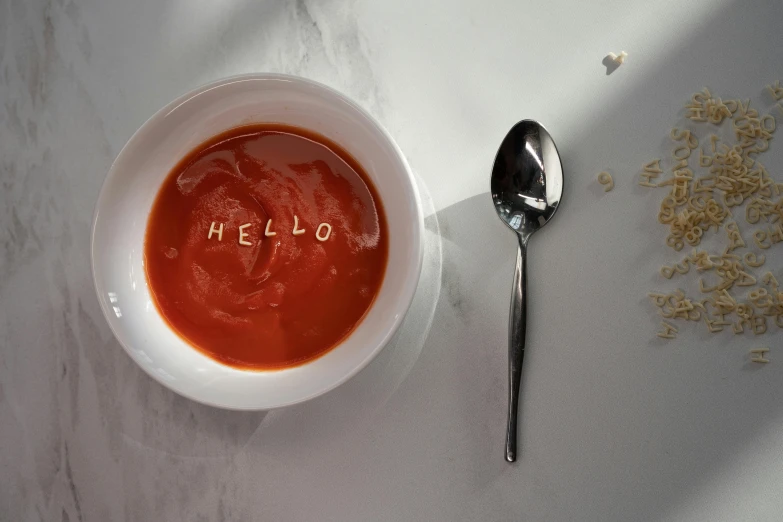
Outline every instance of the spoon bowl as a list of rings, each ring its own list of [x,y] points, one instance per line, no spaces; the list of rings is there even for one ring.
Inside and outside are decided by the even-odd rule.
[[[519,245],[512,294],[509,324],[509,404],[506,443],[506,461],[512,462],[516,461],[517,447],[517,421],[519,394],[525,343],[527,298],[526,255],[529,237],[547,223],[555,213],[562,199],[563,181],[562,164],[555,144],[547,130],[538,122],[531,120],[522,120],[512,127],[504,139],[496,156],[491,175],[491,192],[494,205],[499,218],[516,233]]]
[[[504,139],[497,153],[491,176],[491,193],[496,210],[501,220],[515,232],[528,236],[540,228],[555,214],[562,196],[563,180],[562,167],[557,149],[550,135],[542,125],[532,120],[522,120],[510,130]]]

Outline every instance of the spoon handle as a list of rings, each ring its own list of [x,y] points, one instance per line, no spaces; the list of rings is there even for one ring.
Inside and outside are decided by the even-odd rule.
[[[516,459],[517,447],[517,422],[520,388],[525,345],[526,323],[526,263],[527,237],[519,235],[519,246],[513,284],[509,322],[509,385],[508,418],[506,441],[506,460],[513,463]]]

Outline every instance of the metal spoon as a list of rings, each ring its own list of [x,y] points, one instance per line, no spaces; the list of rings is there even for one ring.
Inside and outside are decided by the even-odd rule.
[[[548,222],[557,210],[562,196],[563,176],[561,161],[554,142],[545,128],[536,121],[524,120],[516,124],[505,137],[496,155],[491,177],[491,192],[496,211],[503,222],[517,233],[519,245],[512,293],[509,326],[509,402],[506,444],[506,460],[513,463],[516,459],[517,417],[526,328],[526,251],[529,237]]]

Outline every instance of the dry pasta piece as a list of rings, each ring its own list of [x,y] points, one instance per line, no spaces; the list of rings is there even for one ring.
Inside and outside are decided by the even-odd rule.
[[[670,134],[671,138],[675,141],[684,141],[689,149],[694,149],[698,147],[698,140],[693,135],[690,130],[682,130],[682,131],[677,128],[673,128]]]
[[[774,117],[768,114],[762,117],[760,121],[761,126],[766,132],[771,133],[775,131],[776,127],[776,121]],[[765,125],[765,123],[766,122],[769,124]]]
[[[753,301],[754,301],[762,297],[769,295],[765,288],[760,288],[755,290],[754,290],[749,293],[749,298]]]
[[[652,188],[656,188],[659,186],[656,184],[652,183],[653,175],[648,173],[642,173],[640,177],[643,179],[639,181],[639,185],[642,186]]]
[[[688,314],[694,310],[693,303],[688,299],[676,303],[674,310],[675,317],[679,317],[685,319],[690,319]]]
[[[687,146],[680,146],[673,150],[672,156],[675,160],[682,161],[686,160],[690,157],[691,153],[691,149]]]
[[[658,186],[656,184],[652,183],[652,179],[657,178],[659,174],[663,172],[660,167],[660,160],[658,159],[651,162],[644,166],[643,171],[640,177],[645,181],[639,181],[639,185],[654,188]]]
[[[662,206],[658,216],[659,223],[666,224],[670,223],[676,218],[674,207],[666,207]]]
[[[744,200],[744,196],[740,193],[725,193],[724,196],[724,204],[728,207],[738,206],[742,204]]]
[[[753,303],[760,309],[768,309],[774,306],[775,302],[773,296],[769,295],[760,298]]]
[[[704,320],[707,325],[708,329],[711,333],[715,333],[720,332],[723,330],[723,326],[724,326],[721,322],[709,320],[705,314],[704,319]]]
[[[627,53],[625,51],[621,51],[618,55],[613,52],[609,52],[607,56],[618,65],[622,65],[627,57]]]
[[[780,226],[780,223],[778,225],[769,229],[768,236],[772,245],[783,241],[783,231]]]
[[[719,124],[726,118],[732,116],[731,110],[724,104],[720,98],[713,99],[707,100],[706,106],[710,123]]]
[[[698,271],[702,271],[707,270],[714,268],[714,264],[710,258],[706,251],[695,251],[691,256],[691,262],[695,264]]]
[[[666,302],[666,298],[668,297],[664,294],[656,293],[649,293],[648,296],[652,299],[654,304],[658,307],[663,307]]]
[[[736,100],[726,100],[724,104],[729,111],[732,115],[737,111],[738,105]]]
[[[783,87],[780,86],[780,82],[778,79],[773,85],[769,85],[768,88],[771,94],[776,101],[783,99]]]
[[[711,293],[717,290],[718,290],[718,285],[717,285],[713,287],[705,287],[704,284],[704,279],[700,277],[699,281],[699,285],[701,293]]]
[[[727,232],[730,243],[727,249],[728,252],[737,248],[745,247],[745,243],[741,235],[738,226],[734,221],[726,223],[725,228]]]
[[[681,251],[684,246],[684,242],[680,239],[673,235],[669,235],[667,238],[667,244],[671,247],[676,251]]]
[[[696,212],[700,212],[705,210],[707,205],[707,201],[703,196],[699,195],[697,196],[693,196],[688,199],[688,206]]]
[[[765,244],[764,241],[768,239],[766,231],[762,230],[756,230],[753,235],[757,246],[762,249],[769,249],[771,245],[769,244]]]
[[[703,154],[703,150],[699,148],[699,165],[702,167],[708,167],[712,165],[713,160],[712,156],[708,156]]]
[[[674,265],[673,268],[676,272],[680,274],[684,274],[688,272],[690,268],[690,260],[686,257],[681,263],[677,264]]]
[[[774,317],[776,324],[783,328],[783,294],[771,273],[764,274],[763,282],[770,292],[756,285],[761,284],[749,270],[764,265],[765,255],[749,252],[742,257],[731,252],[748,246],[738,225],[732,218],[732,208],[744,205],[746,222],[755,224],[764,220],[773,226],[752,232],[756,247],[766,250],[783,239],[783,183],[775,183],[758,158],[768,149],[776,127],[776,118],[769,114],[760,115],[758,110],[751,108],[750,100],[722,100],[705,89],[693,95],[686,107],[686,117],[694,121],[720,124],[728,118],[735,139],[723,141],[715,134],[709,136],[710,148],[700,147],[696,132],[681,128],[671,129],[670,138],[676,142],[672,152],[675,164],[671,168],[672,176],[656,184],[653,180],[662,173],[660,159],[645,165],[639,182],[641,186],[671,188],[659,206],[658,221],[669,228],[666,244],[678,251],[687,243],[694,246],[700,244],[705,233],[714,227],[716,231],[725,226],[728,241],[722,255],[711,255],[705,251],[694,250],[679,263],[663,266],[660,273],[669,280],[675,273],[686,274],[693,265],[699,272],[712,270],[717,278],[715,283],[708,286],[704,277],[698,277],[701,293],[713,294],[713,298],[694,303],[681,291],[668,294],[650,294],[664,319],[704,320],[710,332],[717,332],[730,325],[737,334],[749,329],[758,335],[766,331],[766,317]],[[751,289],[747,302],[739,303],[732,293],[743,287]],[[778,81],[769,89],[777,101],[783,99],[783,89]],[[690,155],[698,148],[698,166],[689,166]],[[674,337],[673,332],[666,327],[659,334],[667,338]],[[783,113],[783,104],[777,103],[778,109]],[[707,306],[713,306],[713,316]]]
[[[643,169],[646,172],[657,174],[659,174],[663,172],[660,166],[660,159],[656,159],[645,165]]]
[[[711,97],[710,91],[705,87],[700,92],[696,93],[692,96],[692,101],[695,103],[704,102]]]
[[[604,171],[598,174],[598,182],[606,188],[603,189],[607,192],[613,189],[614,185],[613,179],[609,173]]]
[[[756,224],[760,220],[762,213],[761,209],[756,205],[749,203],[746,207],[746,221],[751,224]]]
[[[762,278],[762,282],[766,285],[772,287],[772,288],[777,290],[779,286],[777,281],[773,274],[770,272],[766,272]]]
[[[733,282],[738,286],[750,286],[755,285],[757,281],[755,277],[748,273],[744,271],[739,271],[738,278]]]
[[[744,319],[750,319],[753,315],[753,309],[751,305],[745,304],[739,304],[735,313],[740,317]]]
[[[700,122],[704,122],[708,121],[704,114],[705,109],[701,107],[691,106],[687,107],[686,114],[686,118],[691,119],[689,120]]]
[[[661,338],[672,339],[676,338],[675,334],[678,333],[678,329],[674,326],[662,320],[661,324],[664,329],[663,331],[657,333],[657,336]]]
[[[718,295],[715,300],[716,306],[729,312],[736,310],[737,303],[735,299],[724,289],[719,291]]]
[[[693,227],[692,229],[685,233],[684,237],[687,243],[692,246],[699,244],[703,233],[702,229],[699,227]]]
[[[679,159],[679,161],[673,165],[672,169],[670,169],[674,172],[675,172],[679,170],[684,169],[688,167],[688,158],[684,157],[680,158],[676,158],[674,159]]]
[[[766,317],[762,316],[754,316],[751,320],[753,331],[755,335],[759,335],[765,333],[767,330]]]
[[[739,334],[744,332],[744,326],[746,325],[750,327],[750,321],[746,319],[740,319],[739,321],[735,322],[732,326],[733,331],[735,334]]]
[[[711,193],[713,189],[714,185],[715,179],[711,177],[707,177],[705,178],[698,178],[694,180],[693,191],[694,193],[706,192]],[[710,182],[708,181],[713,181],[713,185],[708,185],[704,182]]]

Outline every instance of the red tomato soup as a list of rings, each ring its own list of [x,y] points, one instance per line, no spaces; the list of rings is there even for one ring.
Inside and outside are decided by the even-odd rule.
[[[146,232],[145,267],[154,302],[169,325],[193,346],[226,365],[255,370],[276,369],[298,365],[323,355],[347,337],[367,313],[382,285],[388,254],[387,226],[381,202],[366,173],[348,153],[320,135],[298,128],[275,124],[236,128],[211,139],[187,155],[166,178],[153,205]]]

